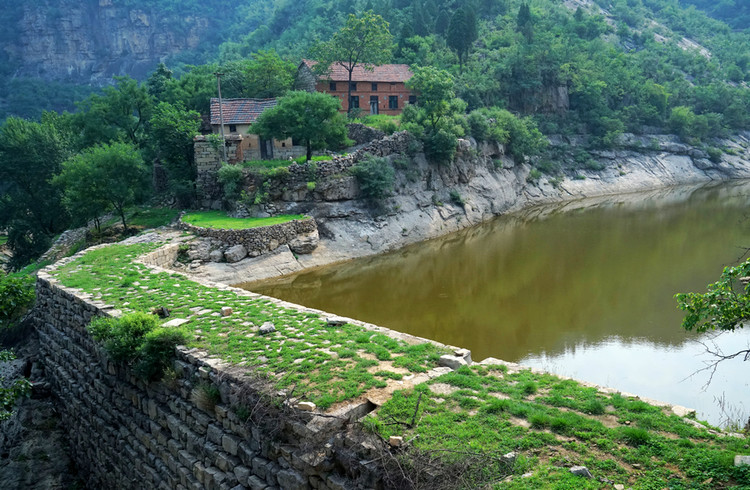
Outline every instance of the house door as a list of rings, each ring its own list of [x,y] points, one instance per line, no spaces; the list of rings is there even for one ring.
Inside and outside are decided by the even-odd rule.
[[[261,159],[273,159],[273,140],[268,140],[260,139],[260,149]]]
[[[378,115],[378,96],[370,96],[370,114]]]

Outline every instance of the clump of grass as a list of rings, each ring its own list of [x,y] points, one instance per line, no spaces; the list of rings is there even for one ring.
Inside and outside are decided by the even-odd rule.
[[[201,382],[192,390],[190,400],[199,408],[207,412],[212,412],[217,404],[221,402],[221,397],[219,389],[211,383]]]
[[[597,398],[593,398],[586,402],[583,408],[585,412],[594,415],[601,415],[605,413],[605,407],[603,403]]]
[[[631,446],[639,447],[649,443],[651,437],[649,432],[645,429],[634,427],[622,427],[620,430],[620,438],[627,444]]]

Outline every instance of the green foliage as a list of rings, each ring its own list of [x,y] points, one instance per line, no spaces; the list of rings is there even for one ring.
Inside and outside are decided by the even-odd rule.
[[[141,147],[146,137],[146,126],[151,116],[153,108],[153,100],[149,94],[147,84],[139,85],[137,81],[129,77],[115,77],[116,85],[105,87],[102,91],[102,95],[93,94],[79,104],[79,112],[75,114],[75,122],[78,129],[82,134],[82,147],[88,147],[96,144],[126,141],[137,147]]]
[[[54,180],[64,191],[64,202],[71,210],[88,211],[91,218],[96,218],[107,209],[107,205],[111,205],[120,216],[123,228],[127,228],[125,208],[142,198],[147,172],[141,156],[132,145],[124,143],[112,143],[90,148],[63,163],[62,172]]]
[[[0,228],[8,229],[8,245],[13,251],[11,265],[17,269],[40,255],[49,248],[52,237],[65,229],[69,221],[67,215],[61,211],[61,193],[51,182],[52,177],[59,172],[62,163],[70,153],[70,141],[64,127],[63,117],[46,112],[41,123],[32,122],[13,117],[8,118],[0,127],[0,179],[3,189],[0,195]]]
[[[168,176],[170,193],[177,198],[180,207],[187,207],[194,201],[194,183],[196,175],[194,160],[193,139],[198,134],[200,126],[200,113],[185,108],[181,101],[173,105],[167,102],[160,102],[154,109],[149,122],[149,142],[150,152],[154,158],[158,159],[166,170]]]
[[[706,293],[680,293],[675,296],[679,308],[686,312],[682,323],[683,329],[704,332],[710,329],[731,330],[743,327],[743,323],[750,318],[750,284],[743,280],[750,275],[750,259],[737,266],[731,267],[725,267],[718,281],[708,285]]]
[[[242,166],[223,163],[217,173],[217,179],[223,187],[223,192],[225,200],[230,201],[236,200],[239,197],[244,176]]]
[[[461,71],[465,60],[473,43],[477,38],[478,34],[477,29],[477,19],[473,9],[467,5],[457,9],[451,18],[447,30],[447,36],[446,40],[449,47],[455,51],[458,57]]]
[[[414,75],[406,84],[411,91],[419,94],[417,110],[405,111],[402,117],[403,122],[417,122],[424,126],[425,121],[433,131],[438,129],[439,125],[445,117],[454,114],[456,108],[451,104],[455,97],[454,82],[452,75],[446,71],[433,67],[414,67]]]
[[[382,158],[370,156],[350,168],[350,172],[356,177],[359,184],[362,195],[367,198],[372,199],[381,199],[388,196],[393,188],[395,173],[393,167],[387,158]]]
[[[252,131],[266,138],[285,139],[291,137],[304,143],[307,149],[306,156],[308,160],[312,159],[312,149],[336,148],[347,143],[345,120],[339,112],[340,101],[326,94],[317,92],[294,91],[281,98],[276,106],[264,112],[252,126]]]
[[[465,204],[464,200],[460,194],[457,190],[452,190],[449,192],[449,196],[452,202],[457,205],[462,206]]]
[[[381,65],[391,60],[392,52],[392,46],[393,40],[389,30],[389,23],[380,16],[370,11],[366,11],[357,16],[350,13],[345,24],[339,31],[334,34],[328,42],[317,44],[313,49],[313,54],[318,63],[315,70],[324,75],[329,70],[332,64],[338,64],[348,72],[350,83],[354,67],[361,66]],[[351,84],[349,84],[347,100],[351,100]],[[348,112],[352,111],[351,105],[347,104]]]
[[[34,280],[34,276],[13,276],[5,275],[0,272],[0,330],[8,329],[14,325],[25,313],[33,304],[35,299]]]
[[[159,327],[160,321],[156,316],[145,313],[132,313],[119,318],[108,318],[100,317],[93,320],[88,328],[95,340],[103,343],[104,348],[113,361],[130,366],[135,374],[145,380],[151,381],[159,378],[174,356],[174,349],[176,345],[184,344],[188,339],[188,334],[183,329]]]
[[[4,377],[0,377],[0,421],[7,420],[12,414],[13,407],[19,398],[30,396],[32,384],[26,379],[18,379],[9,384],[5,382]],[[5,350],[0,350],[0,363],[15,360],[15,356],[11,351]]]
[[[539,155],[547,147],[548,142],[531,118],[519,118],[505,109],[495,108],[483,108],[471,112],[467,119],[472,135],[479,141],[493,141],[507,145],[508,153],[513,156],[516,161],[523,161],[524,157]]]

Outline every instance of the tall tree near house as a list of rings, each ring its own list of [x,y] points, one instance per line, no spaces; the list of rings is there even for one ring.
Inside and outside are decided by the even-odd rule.
[[[253,54],[245,70],[245,74],[247,79],[247,95],[251,97],[267,98],[283,96],[285,92],[291,89],[294,81],[294,75],[296,71],[296,64],[282,58],[273,50],[262,50]]]
[[[459,58],[460,72],[463,72],[463,64],[473,43],[477,38],[478,34],[477,29],[477,20],[474,11],[470,7],[466,6],[457,10],[452,17],[448,26],[447,41],[448,46],[454,50]]]
[[[360,17],[350,14],[344,26],[327,42],[318,44],[313,50],[313,54],[317,59],[316,71],[322,74],[330,71],[330,66],[336,64],[348,71],[347,112],[351,112],[351,95],[352,73],[357,66],[362,66],[366,69],[372,69],[372,65],[381,65],[391,60],[392,52],[393,38],[389,30],[389,23],[380,16],[370,11],[362,13]]]
[[[533,39],[533,18],[529,4],[524,2],[519,8],[519,11],[517,17],[517,31],[521,33],[529,44]]]
[[[266,139],[274,138],[281,139],[291,138],[305,142],[307,161],[311,159],[313,149],[331,148],[343,145],[347,141],[346,134],[345,118],[339,113],[340,101],[330,95],[318,92],[294,91],[281,98],[276,106],[263,112],[251,127],[252,132]]]

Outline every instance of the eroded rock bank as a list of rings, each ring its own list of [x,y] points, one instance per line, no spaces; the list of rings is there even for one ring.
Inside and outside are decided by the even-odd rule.
[[[603,170],[569,170],[558,176],[540,175],[527,163],[518,164],[506,155],[502,146],[460,139],[457,156],[452,164],[440,167],[428,162],[423,153],[408,157],[396,147],[380,154],[389,159],[396,170],[396,180],[391,197],[375,202],[362,198],[356,179],[340,169],[319,179],[314,191],[286,183],[266,209],[284,213],[303,213],[314,217],[318,224],[320,244],[311,254],[295,254],[285,245],[269,254],[232,263],[204,262],[190,272],[199,277],[225,283],[250,282],[297,272],[305,269],[394,250],[409,244],[437,237],[480,223],[497,216],[541,204],[577,200],[588,197],[632,193],[678,185],[737,179],[750,178],[750,133],[745,132],[721,143],[724,149],[720,159],[711,160],[702,150],[683,144],[674,136],[623,136],[620,149],[593,153],[588,167]],[[552,145],[572,147],[578,142],[570,139],[555,138]]]

